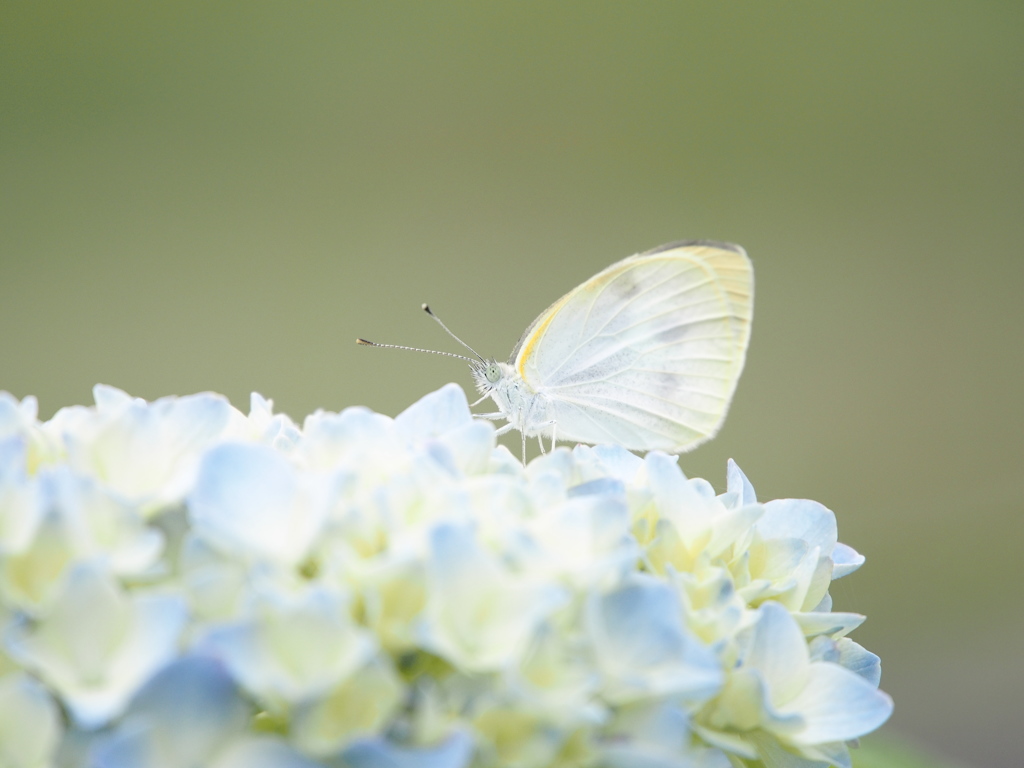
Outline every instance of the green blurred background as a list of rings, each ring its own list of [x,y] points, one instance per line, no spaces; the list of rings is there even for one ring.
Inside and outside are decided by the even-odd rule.
[[[754,260],[758,284],[749,361],[725,429],[714,442],[683,458],[684,470],[723,486],[726,457],[736,457],[763,497],[817,498],[838,512],[841,538],[868,556],[865,569],[834,587],[837,608],[869,614],[854,637],[884,658],[883,686],[897,701],[887,733],[973,767],[1020,765],[1024,616],[1016,606],[1022,577],[1024,318],[1024,3],[921,2],[799,3],[207,3],[0,3],[0,389],[39,396],[44,417],[63,405],[91,402],[90,386],[104,381],[146,398],[216,389],[247,410],[249,392],[257,389],[298,420],[313,409],[365,404],[390,415],[451,379],[470,387],[468,371],[458,361],[355,347],[354,337],[459,351],[418,308],[425,301],[482,353],[504,357],[529,321],[554,299],[614,260],[676,238],[712,238],[743,243]]]

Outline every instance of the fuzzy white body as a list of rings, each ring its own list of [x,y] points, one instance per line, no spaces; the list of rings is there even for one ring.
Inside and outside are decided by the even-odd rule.
[[[526,437],[540,436],[551,437],[555,421],[548,414],[550,404],[548,398],[532,389],[510,364],[491,361],[501,371],[501,377],[492,384],[488,381],[484,387],[478,382],[478,392],[493,399],[499,410],[497,414],[485,414],[484,417],[504,418],[508,423],[505,431],[518,430]]]

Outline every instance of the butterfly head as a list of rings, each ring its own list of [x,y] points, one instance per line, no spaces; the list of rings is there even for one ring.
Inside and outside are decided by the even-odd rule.
[[[496,388],[501,380],[505,375],[502,364],[493,359],[488,360],[476,361],[470,361],[471,370],[477,391],[482,394],[487,394]]]

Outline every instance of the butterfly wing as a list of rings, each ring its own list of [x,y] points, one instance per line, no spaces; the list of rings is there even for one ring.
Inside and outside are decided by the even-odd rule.
[[[514,350],[511,362],[528,385],[548,400],[546,418],[556,420],[558,439],[588,443],[613,442],[635,450],[685,451],[712,437],[722,424],[744,363],[752,319],[753,277],[750,260],[739,246],[703,241],[692,241],[666,245],[615,263],[554,303],[528,328]]]

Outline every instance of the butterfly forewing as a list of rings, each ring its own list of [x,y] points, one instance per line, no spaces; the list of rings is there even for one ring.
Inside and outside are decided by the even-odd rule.
[[[701,243],[672,246],[631,257],[609,267],[555,303],[530,328],[515,350],[515,367],[529,386],[548,400],[547,418],[556,420],[559,439],[596,443],[612,441],[633,449],[683,451],[711,437],[722,423],[742,367],[749,337],[752,302],[752,273],[747,255],[735,247]]]

